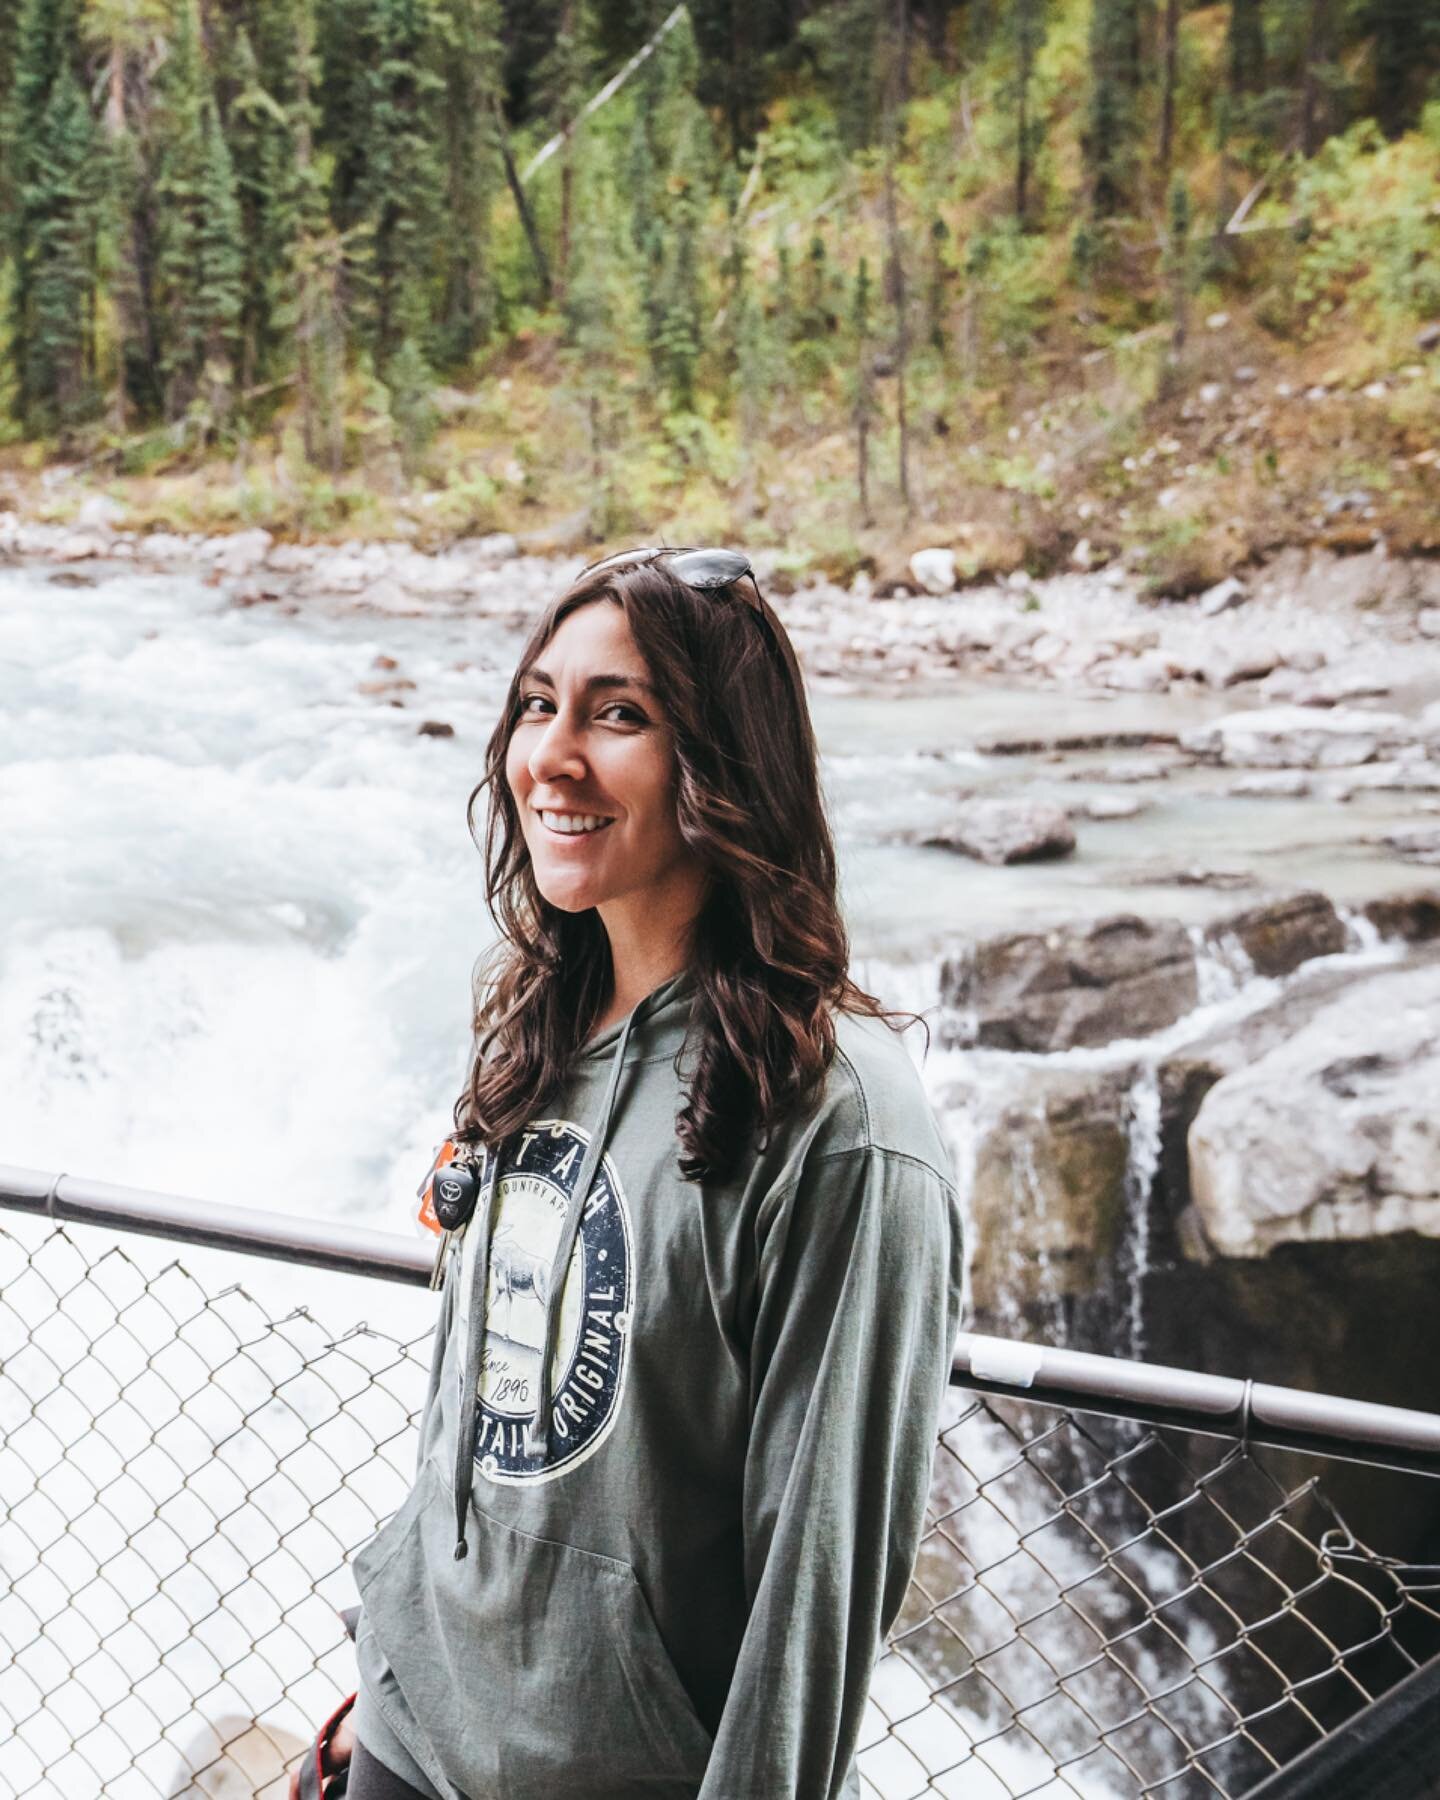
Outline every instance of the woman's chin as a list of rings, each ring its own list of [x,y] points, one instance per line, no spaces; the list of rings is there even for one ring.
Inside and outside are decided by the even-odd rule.
[[[542,896],[549,905],[564,912],[579,913],[593,909],[604,896],[594,883],[569,881],[561,879],[547,880],[536,871],[536,884]]]

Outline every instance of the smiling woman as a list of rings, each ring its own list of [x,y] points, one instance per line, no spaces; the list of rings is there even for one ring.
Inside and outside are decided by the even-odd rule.
[[[329,1737],[334,1767],[354,1756],[352,1800],[821,1800],[859,1794],[855,1754],[873,1659],[901,1603],[923,1524],[935,1429],[959,1316],[962,1258],[954,1173],[917,1071],[879,1002],[852,983],[807,700],[792,648],[770,608],[741,594],[744,558],[706,552],[728,578],[702,587],[672,552],[645,552],[589,570],[539,620],[521,656],[470,807],[488,791],[487,893],[502,939],[477,978],[472,1065],[421,1201],[442,1227],[443,1295],[412,1494],[353,1562],[360,1592],[358,1704]]]

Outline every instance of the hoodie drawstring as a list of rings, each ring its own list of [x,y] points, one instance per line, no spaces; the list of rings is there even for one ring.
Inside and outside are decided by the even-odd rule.
[[[457,1439],[454,1491],[456,1531],[455,1559],[467,1556],[466,1525],[474,1471],[474,1448],[480,1366],[486,1314],[491,1213],[499,1155],[488,1156],[480,1196],[462,1245],[460,1313],[463,1337],[461,1414]],[[587,1200],[605,1149],[632,1024],[642,1002],[625,1018],[611,1061],[606,1091],[567,1207],[550,1272],[539,1365],[537,1403],[525,1432],[526,1453],[544,1455],[549,1442],[550,1368],[565,1282]],[[472,1236],[477,1240],[474,1250],[469,1249]]]
[[[487,1290],[491,1210],[501,1150],[486,1154],[480,1194],[461,1245],[459,1321],[462,1375],[460,1414],[453,1481],[456,1527],[455,1560],[463,1559],[467,1553],[465,1527],[472,1484],[479,1374]],[[478,1306],[471,1305],[474,1294],[479,1294]]]

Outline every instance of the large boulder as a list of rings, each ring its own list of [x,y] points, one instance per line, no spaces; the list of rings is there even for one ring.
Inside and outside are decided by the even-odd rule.
[[[1150,921],[1128,914],[1047,932],[1007,934],[979,942],[965,954],[941,963],[941,995],[946,1011],[940,1032],[947,1045],[972,1044],[1014,1051],[1049,1052],[1148,1035],[1172,1024],[1197,1005],[1198,994],[1194,947],[1186,928],[1173,921]]]
[[[1440,967],[1377,974],[1320,1009],[1300,1030],[1259,1058],[1225,1076],[1207,1091],[1188,1133],[1190,1190],[1199,1223],[1212,1250],[1230,1257],[1261,1257],[1283,1243],[1375,1238],[1405,1232],[1440,1238],[1440,1122],[1434,1100],[1440,1092]]]

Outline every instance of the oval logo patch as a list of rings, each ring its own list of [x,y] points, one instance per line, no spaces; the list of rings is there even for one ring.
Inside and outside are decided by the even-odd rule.
[[[481,1353],[475,1449],[477,1473],[490,1481],[515,1483],[548,1480],[579,1464],[599,1446],[616,1416],[622,1395],[633,1300],[629,1211],[611,1157],[604,1155],[592,1183],[561,1294],[551,1381],[551,1411],[548,1457],[527,1453],[524,1428],[533,1411],[553,1260],[590,1134],[566,1119],[536,1122],[521,1136],[496,1177],[484,1337]]]

